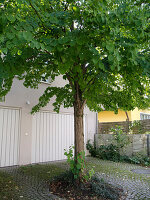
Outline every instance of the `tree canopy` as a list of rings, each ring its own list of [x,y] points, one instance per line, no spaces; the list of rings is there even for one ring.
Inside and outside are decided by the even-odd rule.
[[[25,87],[37,88],[40,83],[41,78],[44,74],[46,78],[51,77],[52,82],[56,76],[62,75],[63,79],[67,80],[65,87],[48,87],[40,98],[38,104],[33,108],[33,112],[37,111],[48,103],[52,96],[56,96],[56,102],[54,103],[55,111],[59,111],[60,105],[66,107],[70,107],[74,106],[76,93],[81,101],[81,108],[86,104],[90,109],[95,111],[108,110],[113,110],[117,112],[118,107],[124,110],[133,110],[135,107],[142,108],[148,107],[150,101],[149,97],[150,93],[149,82],[150,65],[149,58],[149,32],[150,28],[149,23],[149,6],[148,1],[114,0],[82,0],[78,1],[72,0],[3,0],[0,4],[0,50],[1,54],[0,61],[0,95],[3,96],[7,94],[11,87],[15,74],[19,79],[23,79]]]

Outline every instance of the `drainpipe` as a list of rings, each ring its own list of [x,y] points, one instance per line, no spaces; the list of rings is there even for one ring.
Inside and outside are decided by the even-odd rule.
[[[150,135],[148,133],[147,138],[147,155],[150,156]]]
[[[98,129],[98,113],[96,111],[96,134],[94,136],[94,145],[97,149],[97,143]]]
[[[98,134],[98,113],[96,111],[96,134]]]

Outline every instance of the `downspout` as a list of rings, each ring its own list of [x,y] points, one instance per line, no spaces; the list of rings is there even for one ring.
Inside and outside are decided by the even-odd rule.
[[[98,112],[96,112],[96,134],[98,134]]]
[[[97,144],[98,134],[98,113],[96,111],[96,134],[94,136],[94,144],[95,148],[97,148]]]

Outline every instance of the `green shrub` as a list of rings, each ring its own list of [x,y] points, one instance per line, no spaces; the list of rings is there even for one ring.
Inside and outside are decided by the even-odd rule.
[[[96,157],[98,154],[95,143],[91,144],[90,141],[91,140],[88,140],[86,146],[87,150],[89,150],[89,154],[90,153],[92,157]]]
[[[129,131],[132,133],[134,133],[134,130],[136,134],[142,134],[143,132],[141,121],[138,120],[134,120],[133,123],[132,121],[129,127]]]
[[[147,156],[139,155],[136,155],[128,157],[127,162],[135,164],[140,164],[146,166],[150,166],[150,158]]]
[[[89,142],[91,141],[88,141],[87,148],[91,154],[92,157],[97,157],[104,160],[108,160],[115,161],[126,162],[134,164],[138,164],[146,166],[150,166],[150,157],[141,155],[125,156],[127,155],[120,155],[120,150],[117,145],[112,144],[106,145],[102,145],[98,148],[96,149],[94,145]]]
[[[101,159],[107,160],[118,161],[120,157],[119,151],[117,146],[112,144],[108,144],[110,145],[105,146],[107,145],[102,145],[98,148],[97,152],[98,150],[98,157]]]
[[[114,140],[119,151],[124,147],[130,143],[129,137],[124,133],[120,126],[115,126],[115,128],[111,128],[110,130],[113,134]]]

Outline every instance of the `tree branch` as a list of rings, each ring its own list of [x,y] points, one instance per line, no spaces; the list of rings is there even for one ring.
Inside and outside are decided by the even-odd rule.
[[[67,78],[73,90],[74,86],[73,83],[71,79],[71,77],[67,72],[66,74]]]
[[[81,108],[85,108],[84,107],[86,103],[86,100],[83,100],[81,107]]]
[[[30,5],[35,12],[38,17],[40,20],[44,29],[47,30],[51,30],[46,27],[45,26],[43,22],[41,17],[35,8],[32,4],[31,1],[29,1]]]

